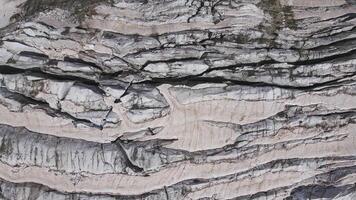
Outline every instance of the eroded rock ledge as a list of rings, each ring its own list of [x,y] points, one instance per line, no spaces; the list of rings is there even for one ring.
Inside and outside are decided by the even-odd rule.
[[[356,22],[356,2],[352,0],[240,0],[197,1],[193,0],[80,0],[76,1],[62,0],[0,0],[3,5],[0,9],[0,54],[0,199],[232,199],[283,199],[287,200],[320,199],[356,199]]]

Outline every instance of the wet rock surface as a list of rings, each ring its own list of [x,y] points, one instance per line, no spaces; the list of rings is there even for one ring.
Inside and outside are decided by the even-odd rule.
[[[283,199],[288,200],[325,199],[356,200],[356,2],[349,0],[216,0],[173,0],[80,0],[76,1],[62,0],[1,0],[0,12],[0,199],[170,199]]]

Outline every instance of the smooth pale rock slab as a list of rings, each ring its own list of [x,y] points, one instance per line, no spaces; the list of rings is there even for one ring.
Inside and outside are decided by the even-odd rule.
[[[20,8],[19,10],[18,6],[27,0],[3,0],[1,1],[0,14],[0,28],[6,27],[6,26],[10,24],[10,20],[12,16],[20,12]]]

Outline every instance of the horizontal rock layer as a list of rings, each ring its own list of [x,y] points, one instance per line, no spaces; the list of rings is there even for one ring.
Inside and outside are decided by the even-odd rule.
[[[2,4],[0,19],[0,199],[223,199],[338,199],[343,200],[356,199],[356,14],[356,2],[352,0],[238,0],[200,1],[190,0],[161,1],[153,0],[80,0],[76,1],[62,0],[1,0]]]

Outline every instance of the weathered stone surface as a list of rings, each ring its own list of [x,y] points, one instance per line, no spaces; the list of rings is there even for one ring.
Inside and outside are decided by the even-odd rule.
[[[283,199],[287,200],[326,199],[352,200],[356,198],[356,9],[356,2],[352,0],[163,0],[0,0],[0,123],[0,199],[172,199]]]

